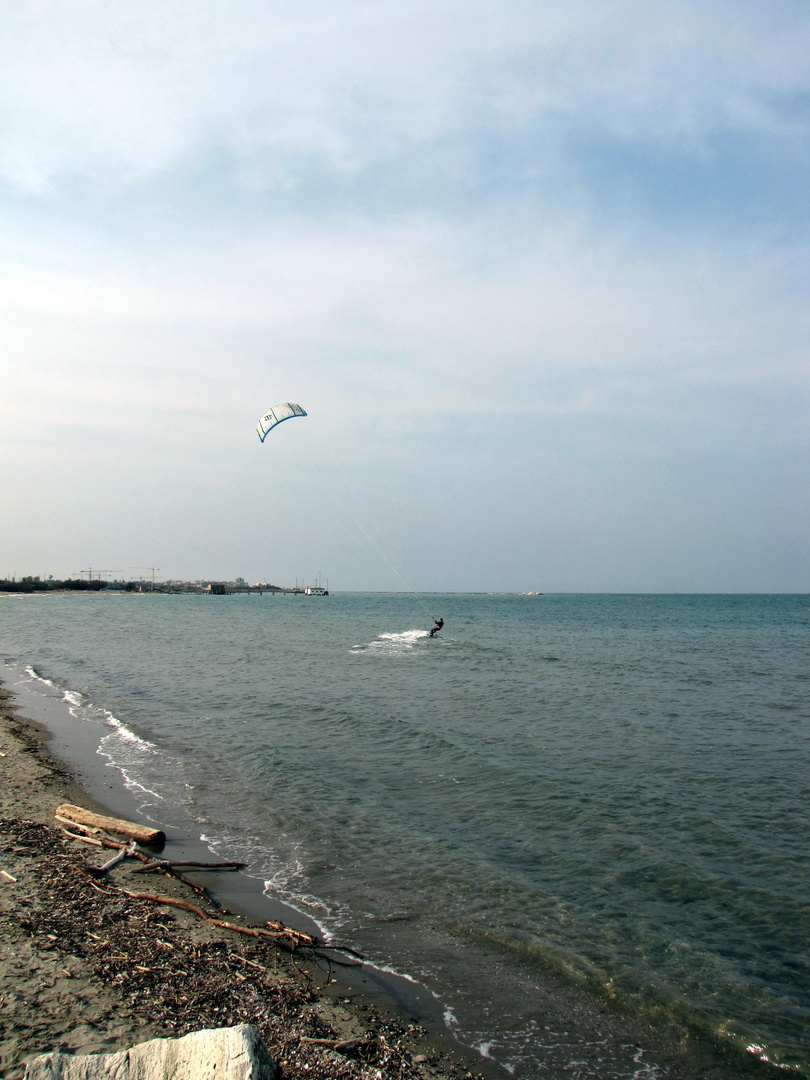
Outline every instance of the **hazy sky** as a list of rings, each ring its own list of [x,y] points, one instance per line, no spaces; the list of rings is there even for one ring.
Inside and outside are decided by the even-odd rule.
[[[284,584],[321,574],[336,589],[404,587],[368,539],[420,590],[807,591],[810,587],[808,354],[810,193],[810,7],[805,0],[681,0],[677,3],[605,0],[376,2],[240,0],[5,0],[0,10],[0,476],[0,574],[74,574],[90,565],[129,577],[154,564],[161,578],[242,576]],[[259,442],[254,425],[268,407],[289,399],[308,410]]]

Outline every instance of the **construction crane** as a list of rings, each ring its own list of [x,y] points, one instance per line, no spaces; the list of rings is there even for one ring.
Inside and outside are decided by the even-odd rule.
[[[152,586],[152,590],[154,590],[155,578],[155,574],[160,568],[153,566],[147,566],[137,567],[130,567],[133,569],[141,569],[150,570],[152,573],[152,578],[151,582]]]
[[[120,571],[101,569],[89,568],[78,573],[82,575],[88,574],[88,580],[93,581],[93,575],[96,575],[98,580],[101,580],[101,575],[104,574],[120,573]]]

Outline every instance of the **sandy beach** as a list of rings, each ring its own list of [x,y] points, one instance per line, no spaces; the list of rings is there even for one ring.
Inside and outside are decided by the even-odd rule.
[[[287,937],[280,944],[206,922],[189,908],[198,907],[210,916],[246,929],[262,927],[247,916],[217,909],[187,884],[161,871],[143,872],[145,864],[127,858],[99,878],[86,869],[103,865],[114,852],[68,837],[53,816],[59,804],[70,803],[103,813],[109,809],[95,804],[47,749],[49,732],[19,714],[8,691],[0,690],[0,1077],[20,1080],[31,1057],[54,1050],[81,1055],[118,1050],[152,1038],[181,1036],[195,1030],[249,1023],[259,1031],[285,1078],[470,1078],[469,1063],[438,1048],[408,1018],[387,1015],[340,982],[339,956],[308,947],[290,948]],[[143,898],[144,894],[190,905],[185,907]],[[182,872],[193,881],[193,869]]]

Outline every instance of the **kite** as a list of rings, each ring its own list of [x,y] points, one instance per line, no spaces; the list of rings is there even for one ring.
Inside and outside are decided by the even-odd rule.
[[[258,422],[257,432],[262,443],[270,430],[278,424],[293,417],[304,417],[308,414],[297,404],[286,402],[271,408]]]

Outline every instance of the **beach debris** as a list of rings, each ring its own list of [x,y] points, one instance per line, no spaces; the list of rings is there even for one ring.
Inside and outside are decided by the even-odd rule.
[[[426,1075],[461,1079],[461,1068],[439,1074],[410,1067],[412,1049],[405,1029],[382,1019],[373,1006],[362,1005],[351,1027],[317,1010],[328,953],[319,957],[307,946],[252,936],[200,924],[193,914],[130,898],[111,886],[137,867],[130,859],[99,881],[80,869],[84,853],[60,831],[39,822],[3,818],[0,825],[6,847],[14,846],[16,864],[6,864],[26,885],[26,891],[6,889],[0,932],[20,955],[41,956],[50,971],[70,970],[72,979],[62,974],[46,992],[60,1003],[52,1026],[43,1026],[41,996],[16,996],[16,966],[0,982],[0,1007],[5,990],[13,989],[5,1014],[14,1016],[14,1041],[7,1060],[9,1041],[0,1046],[0,1076],[22,1080],[25,1062],[50,1047],[80,1055],[99,1054],[157,1036],[175,1037],[205,1029],[216,1029],[247,1023],[256,1029],[287,1080],[425,1080]],[[304,1041],[304,1037],[351,1040],[366,1031],[366,1040],[351,1053]],[[155,936],[173,945],[172,951],[155,945]],[[172,894],[194,901],[184,888]],[[85,987],[86,979],[95,987],[90,998]],[[302,982],[292,976],[306,968]],[[271,930],[271,924],[260,921],[257,926]],[[41,967],[31,970],[39,979]]]
[[[109,870],[128,856],[144,863],[133,872],[160,871],[182,882],[215,909],[221,907],[205,888],[195,883],[179,870],[177,866],[191,867],[198,866],[203,869],[240,869],[245,865],[233,862],[213,863],[172,862],[156,859],[140,850],[134,842],[127,844],[109,835],[96,824],[79,823],[64,815],[65,805],[58,807],[56,814],[57,821],[66,822],[74,829],[80,829],[82,833],[76,833],[60,825],[62,832],[72,839],[114,849],[118,853],[100,868],[86,865],[74,868],[86,876],[97,890],[114,891],[131,898],[182,908],[191,912],[211,925],[260,939],[267,940],[289,953],[293,964],[296,955],[304,954],[324,961],[330,966],[362,966],[363,958],[361,953],[347,946],[322,942],[315,936],[288,926],[279,921],[266,922],[265,927],[246,927],[220,918],[187,901],[148,892],[135,892],[113,884],[107,876]]]
[[[61,804],[56,811],[57,818],[66,819],[70,822],[92,826],[124,835],[142,843],[161,845],[165,843],[166,837],[164,832],[122,819],[118,819],[97,814],[80,807],[69,804]]]
[[[179,880],[188,886],[198,895],[215,907],[220,906],[205,887],[194,882],[181,872],[170,862],[156,859],[140,850],[132,843],[129,855],[145,864],[142,869],[157,869]],[[66,822],[90,835],[81,835],[60,826],[61,831],[71,839],[117,850],[121,852],[127,845],[106,833],[98,827],[74,823],[69,819],[60,816],[58,810],[55,816],[57,821]],[[105,870],[114,865],[125,856],[120,855],[102,868],[86,867],[89,873],[102,877]],[[200,863],[200,867],[208,869],[222,868],[229,869],[240,868],[247,864],[231,863],[214,864]],[[176,864],[191,867],[199,864],[186,862]],[[99,870],[103,873],[97,874]]]
[[[329,951],[329,957],[322,956],[326,961],[343,966],[362,966],[363,954],[347,946],[322,943],[316,937],[294,929],[276,921],[267,923],[266,927],[247,927],[216,917],[191,902],[176,898],[145,892],[135,892],[107,882],[98,882],[91,879],[91,884],[99,891],[117,892],[132,899],[143,900],[187,910],[211,925],[256,938],[269,940],[290,953],[305,949],[317,956]],[[333,956],[335,952],[345,954],[349,959]],[[81,873],[87,873],[81,867],[74,868]]]
[[[17,878],[13,876],[4,870],[0,870],[0,877],[7,881],[15,883],[17,882]]]
[[[118,1080],[161,1080],[170,1076],[176,1080],[252,1080],[275,1080],[279,1070],[256,1030],[251,1025],[243,1024],[235,1027],[201,1030],[176,1039],[155,1039],[115,1053],[92,1055],[69,1055],[56,1052],[34,1058],[26,1067],[25,1080],[97,1080],[114,1077]]]

